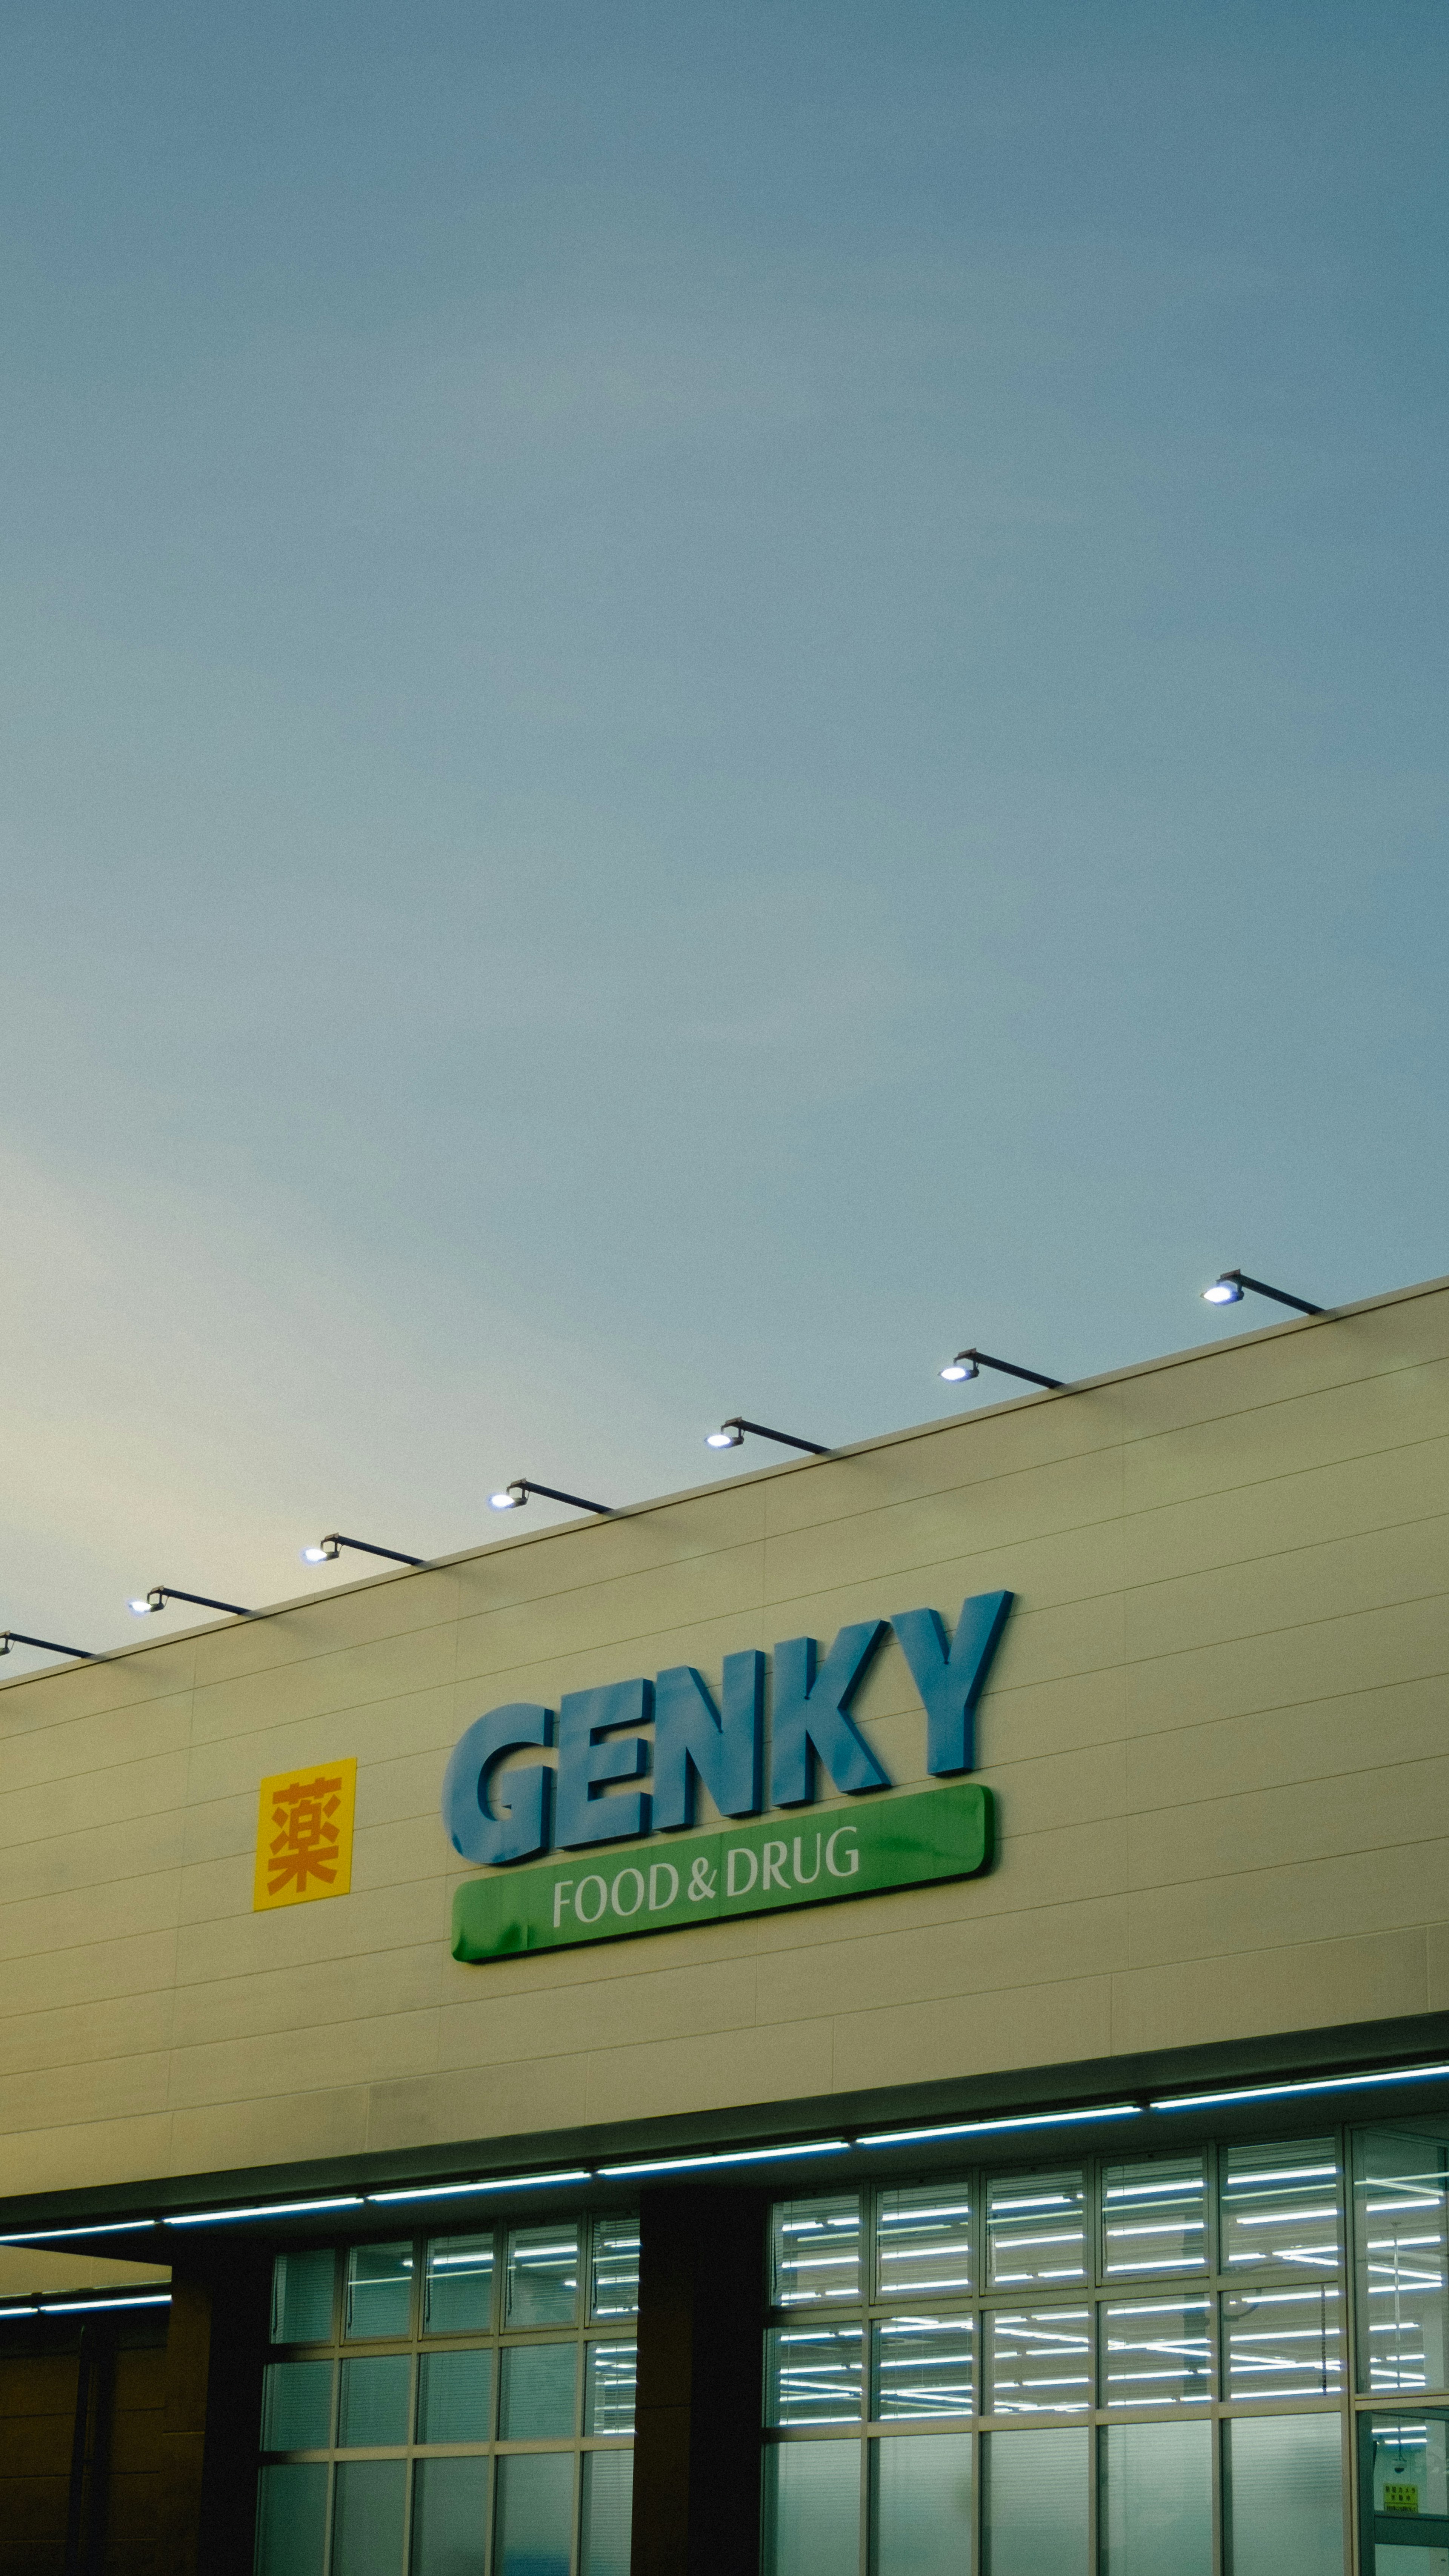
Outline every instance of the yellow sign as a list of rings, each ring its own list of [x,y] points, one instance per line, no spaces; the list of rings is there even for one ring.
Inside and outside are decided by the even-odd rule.
[[[272,1776],[261,1783],[254,1883],[254,1911],[346,1894],[350,1887],[357,1765],[355,1757]]]
[[[1406,2481],[1386,2482],[1384,2489],[1383,2510],[1388,2513],[1419,2514],[1419,2490],[1417,2484]]]

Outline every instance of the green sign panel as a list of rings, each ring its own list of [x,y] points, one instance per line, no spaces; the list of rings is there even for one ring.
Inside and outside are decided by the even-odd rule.
[[[452,1954],[460,1961],[475,1962],[870,1894],[978,1874],[991,1865],[995,1821],[991,1790],[969,1781],[797,1816],[776,1814],[764,1821],[557,1859],[545,1865],[500,1870],[462,1884],[454,1896]]]

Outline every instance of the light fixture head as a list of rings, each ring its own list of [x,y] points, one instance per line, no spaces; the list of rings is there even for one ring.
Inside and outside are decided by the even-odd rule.
[[[303,1561],[313,1564],[336,1561],[341,1553],[335,1540],[326,1539],[315,1546],[307,1546],[300,1552]]]
[[[966,1354],[958,1354],[952,1362],[940,1370],[940,1378],[949,1383],[956,1383],[975,1378],[980,1374],[975,1362],[969,1359]]]
[[[489,1496],[490,1506],[496,1510],[504,1511],[519,1507],[526,1502],[527,1498],[522,1483],[518,1481],[502,1491]]]
[[[1202,1292],[1204,1301],[1219,1305],[1241,1302],[1244,1294],[1241,1284],[1231,1275],[1225,1274]]]
[[[132,1598],[127,1605],[134,1616],[142,1616],[159,1611],[163,1605],[158,1595],[152,1594],[144,1598]]]
[[[737,1423],[727,1423],[718,1430],[706,1436],[706,1445],[717,1450],[728,1450],[743,1444],[744,1433]]]

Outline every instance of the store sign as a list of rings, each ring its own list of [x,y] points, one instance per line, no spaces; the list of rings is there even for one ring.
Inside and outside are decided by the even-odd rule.
[[[729,1828],[611,1854],[598,1867],[560,1862],[466,1882],[454,1895],[452,1954],[461,1961],[474,1962],[858,1896],[977,1874],[990,1865],[993,1841],[992,1793],[981,1784],[960,1782],[842,1812],[834,1807],[798,1831],[793,1820]]]
[[[357,1762],[349,1756],[308,1771],[273,1774],[260,1784],[258,1827],[254,1871],[254,1910],[265,1910],[350,1893]]]

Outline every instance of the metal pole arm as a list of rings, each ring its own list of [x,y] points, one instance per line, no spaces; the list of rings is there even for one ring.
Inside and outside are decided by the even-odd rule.
[[[69,1658],[84,1660],[95,1659],[93,1651],[80,1649],[7,1629],[0,1632],[0,1655],[8,1654],[13,1644],[21,1644]]]

